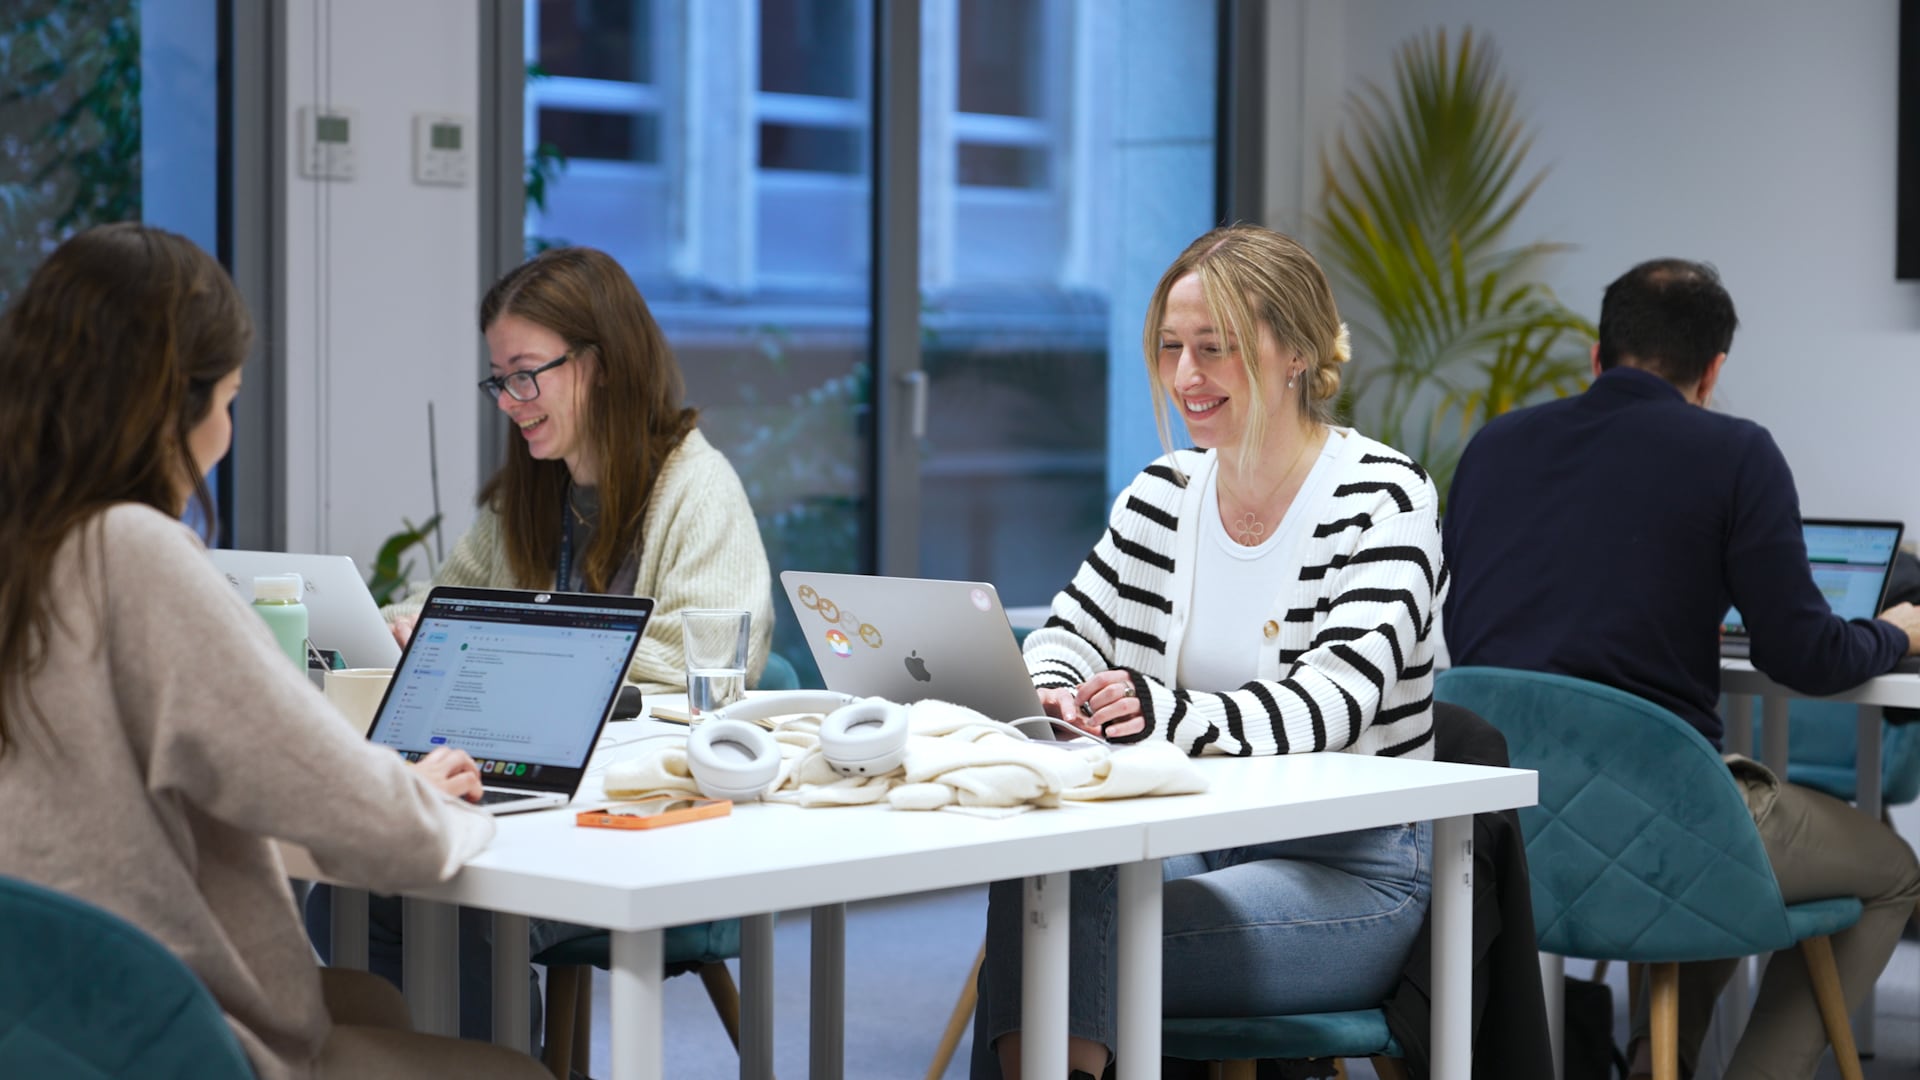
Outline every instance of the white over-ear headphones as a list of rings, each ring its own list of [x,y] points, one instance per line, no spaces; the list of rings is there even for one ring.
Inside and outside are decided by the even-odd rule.
[[[877,698],[867,698],[850,703],[828,715],[820,730],[821,750],[829,765],[844,776],[870,776],[883,774],[899,766],[905,758],[908,730],[907,707]]]
[[[777,777],[780,761],[779,749],[767,731],[745,720],[724,718],[717,714],[693,729],[688,740],[688,767],[703,795],[709,798],[750,801],[760,798]]]
[[[822,753],[831,767],[847,776],[877,775],[897,767],[904,758],[907,735],[907,708],[878,699],[863,699],[828,691],[793,691],[747,698],[719,710],[692,730],[688,743],[689,770],[705,796],[746,802],[762,797],[777,777],[780,760],[779,748],[769,732],[752,721],[803,713],[826,714],[820,733]]]

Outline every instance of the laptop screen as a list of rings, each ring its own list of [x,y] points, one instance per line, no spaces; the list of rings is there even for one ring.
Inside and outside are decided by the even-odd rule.
[[[434,590],[419,619],[368,738],[415,761],[442,745],[464,750],[480,763],[483,782],[539,788],[568,787],[579,778],[625,675],[652,608],[652,600],[609,596],[445,588]]]
[[[1903,531],[1900,523],[1820,520],[1808,520],[1803,523],[1803,534],[1814,580],[1835,614],[1847,619],[1872,618],[1880,612],[1892,563]],[[1722,630],[1729,635],[1745,635],[1746,629],[1738,608],[1730,608]]]

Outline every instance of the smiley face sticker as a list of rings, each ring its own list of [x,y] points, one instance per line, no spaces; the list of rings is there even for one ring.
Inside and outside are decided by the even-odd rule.
[[[801,585],[797,591],[797,597],[802,606],[811,610],[817,610],[819,601],[817,590],[809,585]]]
[[[870,623],[862,623],[859,627],[858,633],[863,643],[872,648],[879,648],[882,644],[883,639],[879,630]]]
[[[840,617],[840,611],[836,603],[822,596],[817,602],[815,609],[826,622],[831,623],[839,622]]]
[[[837,629],[829,629],[825,635],[828,643],[835,655],[841,658],[848,658],[851,654],[851,645],[848,636],[843,632]]]

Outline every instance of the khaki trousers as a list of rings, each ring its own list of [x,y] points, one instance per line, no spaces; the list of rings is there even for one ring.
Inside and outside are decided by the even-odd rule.
[[[326,1004],[335,1026],[316,1063],[315,1076],[321,1080],[404,1080],[439,1076],[495,1080],[551,1080],[549,1073],[530,1056],[489,1044],[413,1032],[404,998],[388,981],[364,972],[322,967],[322,986]]]
[[[1920,899],[1920,866],[1911,847],[1887,826],[1866,816],[1844,801],[1778,779],[1761,764],[1729,755],[1728,764],[1745,795],[1786,903],[1846,896],[1859,897],[1864,909],[1858,924],[1831,939],[1845,998],[1850,1010],[1864,1000],[1894,951],[1903,927]],[[1725,1074],[1731,1080],[1810,1080],[1828,1043],[1801,952],[1790,948],[1770,956],[1748,1024]],[[1739,961],[1723,959],[1679,966],[1679,1046],[1684,1075],[1692,1075],[1716,1000]],[[1644,986],[1631,1028],[1636,1043],[1648,1036]]]

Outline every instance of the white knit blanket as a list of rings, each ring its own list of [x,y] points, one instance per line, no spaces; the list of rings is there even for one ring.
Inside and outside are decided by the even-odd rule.
[[[897,810],[952,810],[994,816],[1059,805],[1062,800],[1097,800],[1204,792],[1207,779],[1187,756],[1163,740],[1111,748],[1097,743],[1057,744],[1029,741],[1007,726],[961,706],[931,699],[910,706],[907,753],[901,768],[873,777],[842,777],[829,766],[819,748],[820,715],[804,714],[779,720],[772,731],[783,758],[774,788],[765,799],[808,807],[862,805],[885,801]],[[608,797],[628,798],[651,793],[698,793],[683,744],[676,742],[609,766],[604,785]]]

